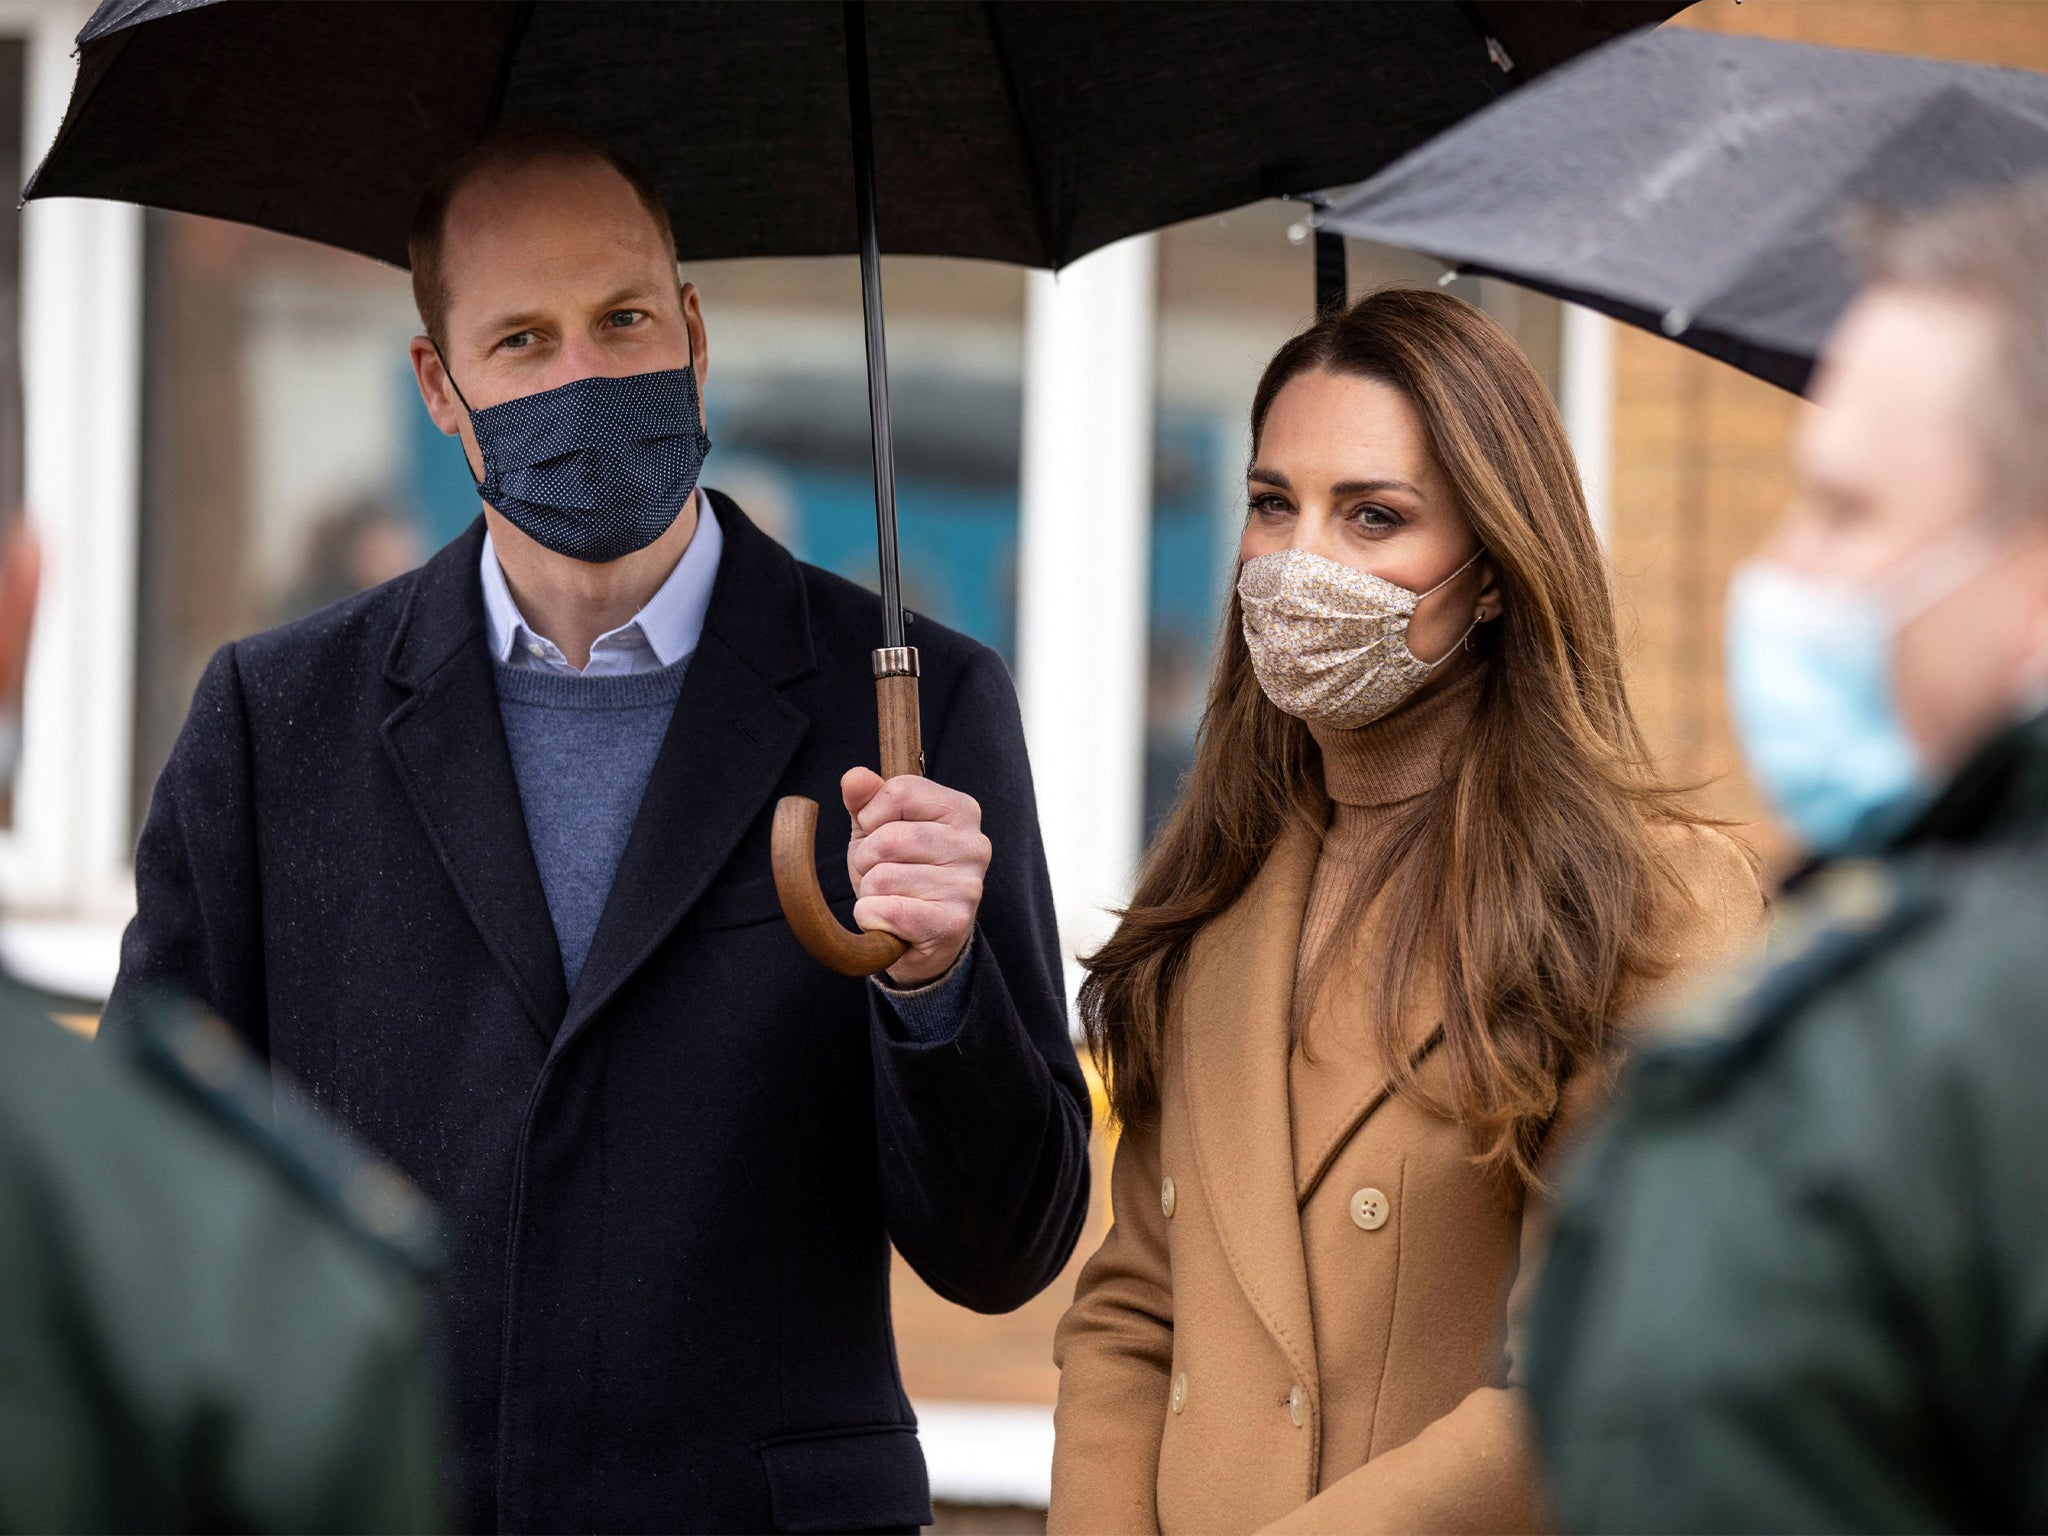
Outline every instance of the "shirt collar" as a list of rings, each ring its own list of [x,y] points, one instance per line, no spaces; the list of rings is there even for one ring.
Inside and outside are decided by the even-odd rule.
[[[693,653],[700,639],[722,552],[724,534],[701,488],[695,491],[698,527],[669,576],[633,618],[595,640],[592,651],[634,631],[663,667]],[[523,634],[535,634],[517,608],[488,530],[483,541],[480,574],[491,654],[500,661],[512,662]]]

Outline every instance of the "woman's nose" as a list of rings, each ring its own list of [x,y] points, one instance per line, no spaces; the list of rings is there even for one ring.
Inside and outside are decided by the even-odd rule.
[[[1329,556],[1333,539],[1333,531],[1328,517],[1305,507],[1296,516],[1287,545],[1288,549]]]

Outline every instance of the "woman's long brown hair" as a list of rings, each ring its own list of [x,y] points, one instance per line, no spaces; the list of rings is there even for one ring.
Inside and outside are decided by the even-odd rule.
[[[1479,696],[1474,728],[1446,783],[1413,804],[1354,894],[1342,928],[1352,929],[1380,895],[1387,925],[1378,999],[1368,1005],[1397,1090],[1419,1092],[1399,1008],[1422,964],[1440,972],[1450,1102],[1430,1104],[1471,1128],[1478,1158],[1512,1184],[1527,1184],[1564,1082],[1596,1058],[1626,987],[1660,969],[1649,943],[1653,916],[1682,894],[1652,831],[1656,823],[1700,823],[1679,794],[1659,780],[1626,696],[1608,579],[1565,433],[1546,387],[1514,342],[1477,308],[1437,291],[1383,290],[1319,321],[1281,347],[1261,378],[1250,413],[1254,446],[1273,401],[1288,382],[1312,370],[1379,380],[1405,391],[1422,419],[1432,450],[1497,573],[1504,611],[1472,635]],[[1290,822],[1320,832],[1328,817],[1317,746],[1305,725],[1270,704],[1256,682],[1232,591],[1192,771],[1176,806],[1154,843],[1116,935],[1088,961],[1080,1011],[1117,1119],[1143,1125],[1157,1113],[1172,996],[1197,932],[1244,892]]]

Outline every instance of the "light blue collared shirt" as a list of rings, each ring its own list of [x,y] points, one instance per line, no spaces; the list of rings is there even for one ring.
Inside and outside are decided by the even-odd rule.
[[[598,637],[591,647],[588,665],[579,672],[552,641],[529,628],[517,608],[488,532],[482,545],[481,578],[491,652],[495,658],[513,667],[590,677],[625,675],[661,669],[693,653],[699,642],[722,554],[724,535],[701,489],[696,490],[697,530],[669,576],[632,619]]]

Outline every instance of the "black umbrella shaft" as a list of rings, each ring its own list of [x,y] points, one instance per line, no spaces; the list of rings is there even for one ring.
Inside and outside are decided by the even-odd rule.
[[[874,181],[873,142],[863,0],[846,0],[844,15],[856,206],[859,236],[881,596],[884,610],[884,647],[899,648],[905,644],[900,587],[892,439]]]

